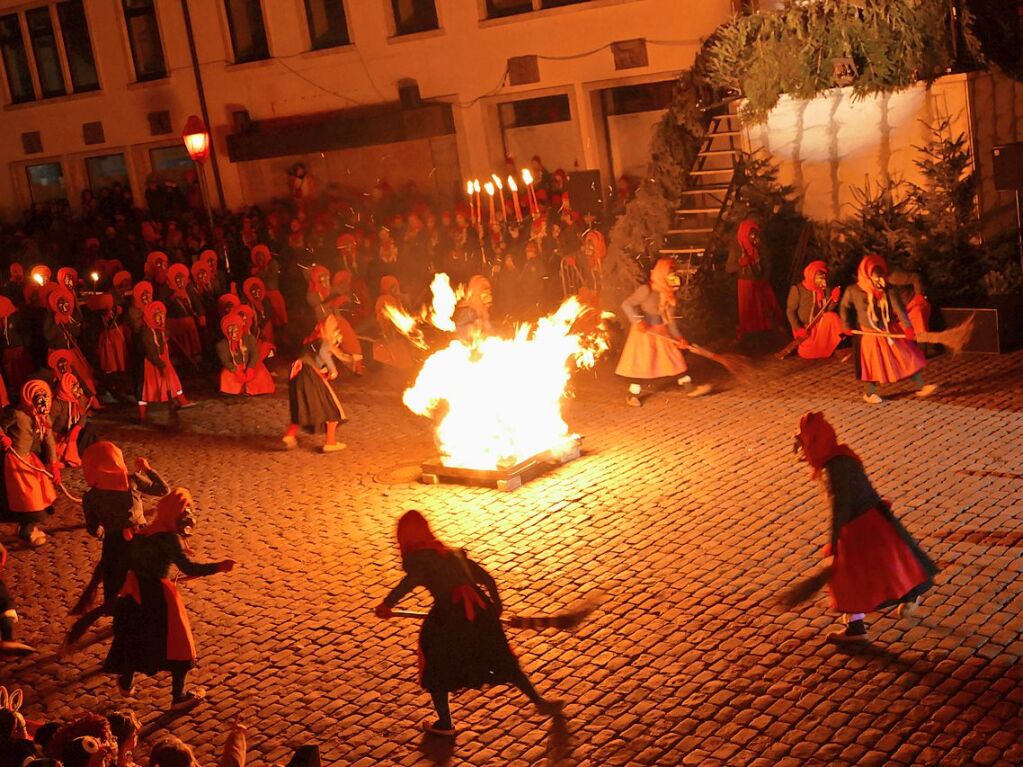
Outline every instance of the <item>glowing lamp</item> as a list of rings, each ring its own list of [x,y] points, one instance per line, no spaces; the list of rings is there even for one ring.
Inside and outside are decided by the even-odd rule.
[[[100,276],[98,272],[94,271],[90,274],[90,276],[94,283],[99,281]]]
[[[492,174],[492,177],[494,184],[498,190],[503,190],[503,184],[501,179],[496,174]]]
[[[490,182],[486,182],[483,186],[487,194],[492,197],[495,192],[495,188],[494,184]]]
[[[208,157],[210,136],[201,118],[192,114],[187,120],[182,135],[182,140],[191,159],[197,163],[201,163]]]
[[[508,181],[509,187],[512,192],[517,192],[518,188],[513,176],[509,176]]]
[[[528,185],[532,185],[534,180],[531,171],[527,168],[523,168],[521,173],[523,181]]]
[[[474,189],[473,182],[470,180],[466,182],[466,187],[467,195],[472,196]]]
[[[476,194],[479,195],[480,191],[481,191],[481,187],[480,183],[478,179],[473,180],[473,187]]]

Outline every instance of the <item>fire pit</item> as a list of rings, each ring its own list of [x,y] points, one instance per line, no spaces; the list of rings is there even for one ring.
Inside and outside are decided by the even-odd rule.
[[[529,457],[513,465],[494,469],[475,469],[444,465],[439,462],[422,464],[421,481],[426,484],[452,483],[475,486],[492,487],[502,491],[512,491],[553,468],[567,463],[580,457],[581,453],[580,447],[581,439],[576,437],[563,447],[556,450],[548,450]]]

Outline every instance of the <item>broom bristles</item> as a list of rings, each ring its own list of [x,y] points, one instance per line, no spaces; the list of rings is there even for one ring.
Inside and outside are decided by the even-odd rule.
[[[971,314],[965,321],[958,325],[943,331],[928,331],[917,334],[917,340],[926,343],[938,344],[944,346],[951,351],[953,355],[959,355],[972,336],[974,325],[975,314]]]
[[[512,628],[531,628],[536,629],[553,628],[565,631],[570,631],[576,628],[597,609],[602,600],[602,595],[591,595],[561,612],[553,615],[537,616],[510,616],[507,625]]]
[[[748,381],[753,374],[753,366],[750,360],[745,356],[732,353],[719,354],[695,345],[690,345],[688,350],[713,361],[723,366],[732,376],[741,381]]]
[[[830,581],[832,574],[832,567],[829,566],[799,581],[781,592],[778,596],[779,601],[785,608],[793,608],[811,599]]]

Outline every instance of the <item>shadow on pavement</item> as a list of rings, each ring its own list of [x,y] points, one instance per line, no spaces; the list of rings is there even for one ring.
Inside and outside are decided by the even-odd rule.
[[[454,738],[441,738],[424,732],[417,748],[430,763],[441,767],[445,767],[450,764],[454,753],[456,743]]]
[[[551,719],[548,732],[546,758],[551,765],[558,765],[574,763],[572,758],[573,744],[572,734],[567,725],[567,719],[563,716],[558,716]]]

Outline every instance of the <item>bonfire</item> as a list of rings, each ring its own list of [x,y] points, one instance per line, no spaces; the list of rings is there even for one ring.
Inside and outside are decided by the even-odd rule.
[[[531,324],[517,325],[510,337],[487,335],[477,330],[465,333],[428,355],[413,385],[404,392],[403,402],[412,412],[433,419],[441,465],[485,471],[511,467],[539,454],[557,455],[575,448],[578,437],[571,433],[561,411],[573,370],[591,367],[607,348],[607,338],[595,309],[573,297],[566,300],[557,311]],[[421,325],[428,323],[441,330],[455,331],[454,317],[461,295],[453,289],[447,276],[442,274],[434,278],[432,304],[418,319],[392,308],[387,311],[395,326],[413,342],[425,349]]]

